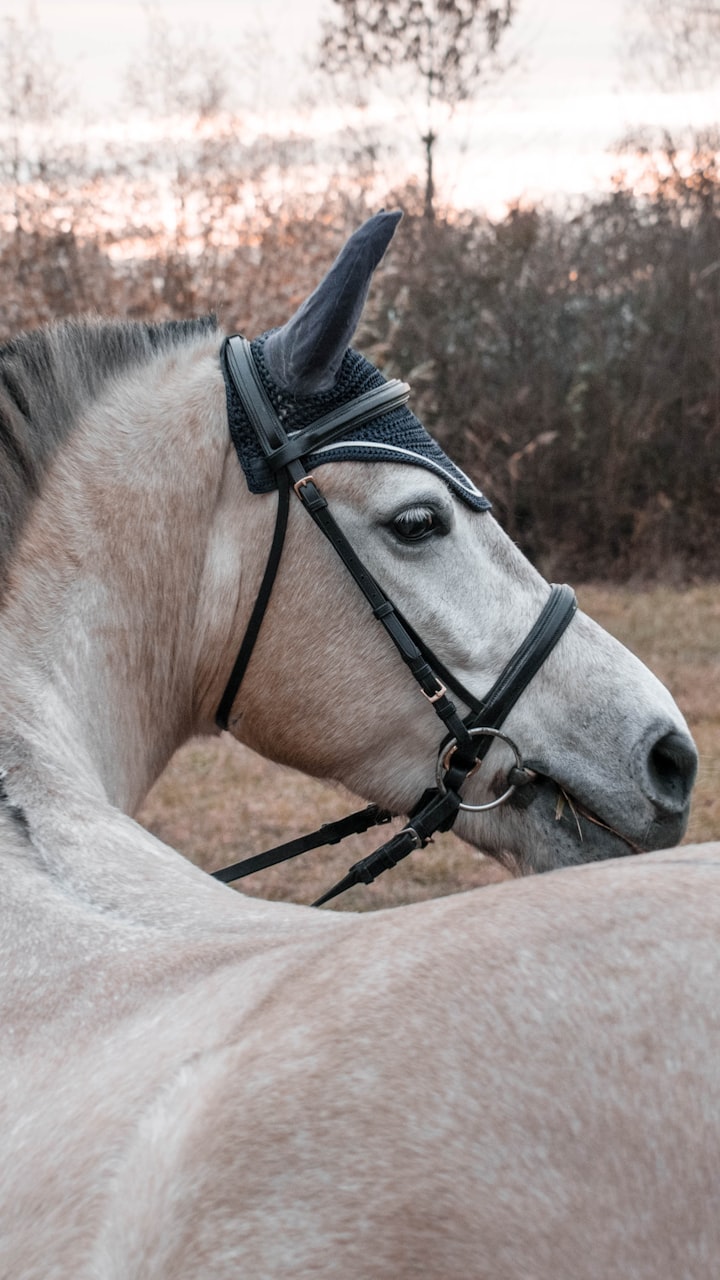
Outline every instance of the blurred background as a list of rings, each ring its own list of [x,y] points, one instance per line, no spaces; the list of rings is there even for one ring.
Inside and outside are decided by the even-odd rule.
[[[216,311],[225,324],[253,334],[284,320],[361,218],[382,205],[403,207],[407,217],[375,287],[359,344],[387,373],[412,382],[416,412],[490,494],[507,528],[546,573],[602,578],[720,576],[720,0],[500,0],[223,0],[146,4],[125,0],[41,0],[30,6],[4,0],[0,4],[0,338],[58,316],[95,309],[146,319]]]
[[[548,578],[586,582],[593,611],[673,683],[703,746],[698,836],[720,835],[720,692],[720,383],[720,0],[330,0],[215,0],[142,3],[138,0],[0,0],[0,340],[63,315],[91,312],[159,320],[214,311],[226,327],[253,335],[283,320],[320,278],[351,229],[380,206],[403,208],[405,219],[375,282],[357,345],[385,371],[412,383],[414,411],[492,498],[497,517]],[[170,775],[168,801],[151,797],[147,823],[199,860],[212,863],[215,837],[177,817],[193,781]],[[229,860],[247,848],[229,826],[218,837]],[[247,811],[248,853],[264,837]],[[193,769],[204,779],[209,757],[194,756]]]

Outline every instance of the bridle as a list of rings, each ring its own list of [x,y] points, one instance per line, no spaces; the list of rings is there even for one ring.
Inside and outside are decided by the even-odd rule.
[[[488,810],[506,802],[516,789],[530,782],[534,775],[525,768],[519,748],[499,727],[561,637],[578,607],[574,592],[567,586],[554,586],[539,617],[484,698],[478,700],[446,668],[417,635],[366,568],[336,522],[313,475],[307,471],[303,461],[317,449],[407,402],[410,386],[395,379],[368,390],[299,431],[287,434],[265,389],[249,341],[238,335],[225,339],[222,354],[226,370],[255,433],[267,466],[277,479],[278,499],[274,534],[261,584],[242,643],[215,716],[218,728],[227,729],[229,715],[251,657],[275,581],[286,534],[291,492],[295,494],[342,560],[446,730],[438,754],[435,786],[425,791],[416,804],[405,827],[372,854],[356,863],[342,880],[312,905],[320,905],[358,882],[369,883],[418,847],[424,847],[436,831],[449,830],[461,810]],[[374,805],[307,836],[212,873],[227,883],[325,843],[335,843],[346,835],[390,820],[391,814]],[[461,799],[461,789],[468,776],[477,769],[497,737],[508,745],[515,758],[503,794],[485,804],[469,805]],[[449,695],[448,690],[470,709],[462,719]],[[240,458],[241,444],[230,422],[231,437]]]

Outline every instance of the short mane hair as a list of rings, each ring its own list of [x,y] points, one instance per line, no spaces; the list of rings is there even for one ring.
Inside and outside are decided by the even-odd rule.
[[[77,423],[84,409],[97,399],[108,380],[134,366],[148,363],[158,354],[217,330],[217,319],[211,315],[197,319],[159,323],[105,320],[93,317],[68,319],[36,331],[21,334],[0,348],[0,602],[4,593],[9,561],[52,460]]]

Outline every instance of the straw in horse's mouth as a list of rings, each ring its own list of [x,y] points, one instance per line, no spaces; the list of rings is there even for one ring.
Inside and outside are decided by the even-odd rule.
[[[601,820],[569,795],[561,785],[557,783],[558,795],[556,803],[555,816],[556,821],[560,820],[566,805],[570,809],[575,821],[580,842],[583,843],[583,834],[578,816],[584,817],[589,822],[606,830],[622,841],[636,854],[644,853],[644,850],[614,828]]]
[[[624,843],[633,854],[642,854],[645,850],[596,815],[574,797],[556,780],[538,770],[527,767],[527,771],[537,778],[538,782],[548,783],[555,787],[557,792],[555,807],[555,821],[560,822],[568,809],[572,816],[577,830],[578,841],[582,844],[584,839],[580,818],[608,832]],[[525,787],[518,788],[507,803],[514,808],[525,808],[532,802],[535,789],[532,782]],[[507,785],[507,780],[501,775],[497,775],[490,784],[490,789],[498,787],[498,795]]]

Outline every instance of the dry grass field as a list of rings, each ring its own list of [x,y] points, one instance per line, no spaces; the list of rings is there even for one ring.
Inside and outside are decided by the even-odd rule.
[[[301,834],[362,805],[361,801],[342,790],[266,762],[224,735],[221,740],[194,740],[178,753],[151,793],[138,817],[151,831],[208,871]],[[671,689],[689,722],[701,754],[701,765],[687,841],[720,839],[720,584],[708,584],[678,591],[663,587],[641,589],[588,586],[577,591],[583,608],[639,655]],[[370,887],[358,886],[338,900],[336,909],[365,910],[444,895],[504,878],[504,871],[450,833],[438,837],[426,850],[416,852]],[[243,892],[269,898],[308,902],[345,873],[349,865],[381,842],[390,830],[386,827],[255,875],[243,883]]]

